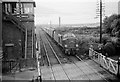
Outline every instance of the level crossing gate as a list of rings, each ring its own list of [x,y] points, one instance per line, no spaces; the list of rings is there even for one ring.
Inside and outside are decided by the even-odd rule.
[[[120,76],[120,64],[119,61],[120,63],[120,58],[119,56],[118,60],[115,60],[109,57],[104,56],[102,53],[99,53],[92,49],[94,48],[90,47],[89,50],[89,57],[97,63],[101,65],[99,66],[101,66],[105,69],[114,74],[118,76]]]

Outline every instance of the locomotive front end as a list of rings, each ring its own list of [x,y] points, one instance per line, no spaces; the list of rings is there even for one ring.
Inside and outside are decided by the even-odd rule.
[[[73,34],[66,34],[65,36],[64,34],[63,42],[64,50],[65,54],[70,55],[75,55],[79,49],[78,41],[75,35]]]

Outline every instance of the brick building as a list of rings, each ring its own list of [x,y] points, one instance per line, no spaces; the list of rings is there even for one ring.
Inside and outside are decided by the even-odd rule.
[[[1,16],[2,22],[1,26],[0,27],[1,34],[0,35],[0,47],[2,46],[3,54],[3,59],[5,64],[2,65],[4,65],[3,68],[4,69],[10,65],[7,64],[8,60],[10,62],[15,61],[13,62],[19,63],[19,61],[21,61],[25,59],[30,60],[35,57],[35,35],[34,16],[34,12],[35,2],[32,0],[2,0],[2,4],[0,8],[3,8],[0,11],[1,12],[3,16]],[[1,38],[2,36],[2,40],[1,42]],[[2,32],[1,30],[2,28]],[[1,44],[2,41],[2,45]]]
[[[118,1],[118,14],[120,14],[120,1]]]

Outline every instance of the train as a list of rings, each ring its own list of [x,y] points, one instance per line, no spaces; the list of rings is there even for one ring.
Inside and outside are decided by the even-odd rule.
[[[58,32],[57,33],[55,29],[51,28],[44,27],[46,28],[42,29],[54,40],[56,40],[54,41],[58,43],[57,44],[61,47],[63,52],[67,55],[76,55],[79,49],[79,46],[78,41],[79,43],[77,36],[76,38],[75,34],[68,32],[70,33],[60,34]]]

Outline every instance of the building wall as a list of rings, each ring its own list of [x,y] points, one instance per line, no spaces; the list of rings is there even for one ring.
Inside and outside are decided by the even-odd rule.
[[[118,3],[118,14],[120,14],[120,0]]]
[[[2,1],[0,0],[0,81],[2,78],[2,60],[1,62],[2,54],[2,21],[1,23],[2,19]]]
[[[24,21],[22,21],[22,23],[26,28],[27,26],[27,34],[28,32],[27,37],[27,47],[26,58],[29,59],[35,57],[34,54],[35,56],[35,50],[33,49],[35,49],[34,45],[35,45],[34,32],[35,26],[34,25],[34,21],[28,21],[30,22]]]
[[[22,23],[26,28],[27,26],[28,31],[32,30],[34,27],[34,22],[22,22]]]
[[[21,30],[16,27],[17,26],[12,23],[13,22],[7,21],[3,21],[3,54],[5,58],[9,59],[13,59],[16,58],[14,59],[24,57],[24,46],[25,42],[24,44],[25,41],[24,40],[25,36]]]
[[[1,23],[2,19],[2,2],[0,0],[0,52],[2,48],[1,49],[2,45],[2,21]]]

